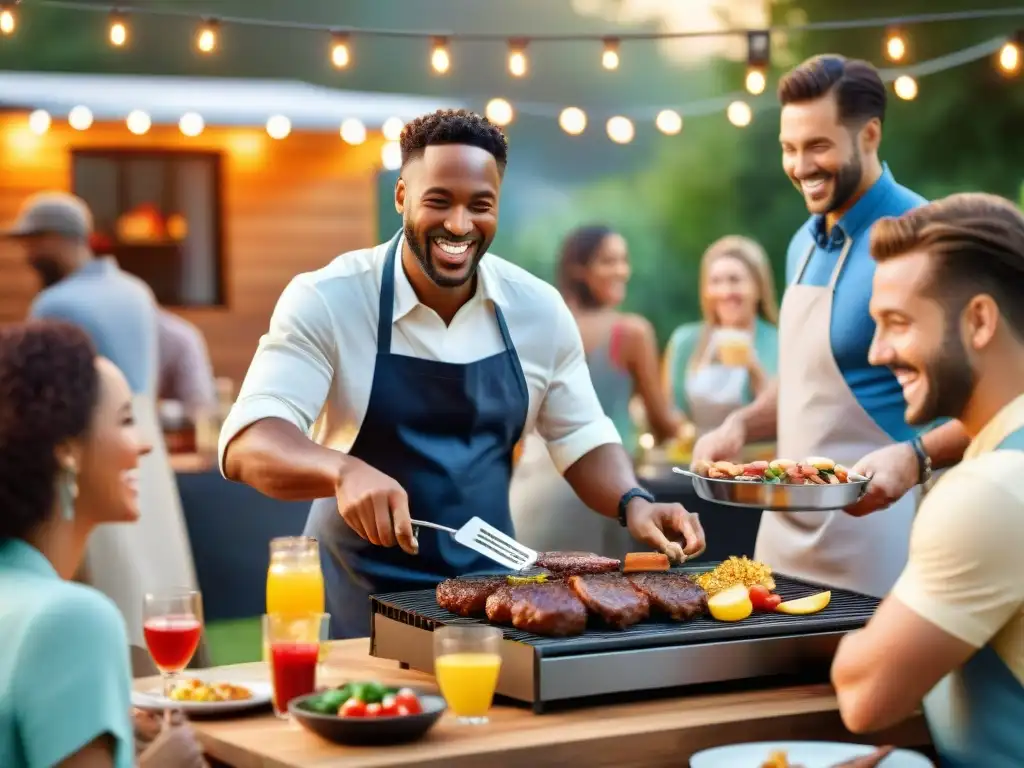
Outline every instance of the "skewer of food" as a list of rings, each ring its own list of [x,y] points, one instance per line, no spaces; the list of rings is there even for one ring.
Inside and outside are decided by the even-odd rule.
[[[741,464],[724,461],[711,462],[697,461],[692,464],[691,471],[703,477],[718,480],[730,480],[746,482],[795,485],[830,485],[841,484],[865,479],[856,475],[851,475],[847,468],[830,459],[822,457],[811,457],[799,462],[786,459],[776,459],[772,461],[757,461]]]

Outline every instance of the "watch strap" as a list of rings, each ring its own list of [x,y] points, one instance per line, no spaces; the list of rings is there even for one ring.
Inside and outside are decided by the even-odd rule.
[[[915,437],[910,443],[914,451],[918,461],[919,474],[918,475],[918,484],[922,485],[928,482],[932,474],[932,462],[925,449],[921,437]]]
[[[644,489],[639,487],[634,487],[623,494],[619,501],[618,508],[618,519],[621,526],[628,527],[627,512],[628,503],[636,498],[641,498],[651,503],[655,503],[656,499],[651,493]]]

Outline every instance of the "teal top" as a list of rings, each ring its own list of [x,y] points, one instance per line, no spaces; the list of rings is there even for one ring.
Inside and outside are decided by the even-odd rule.
[[[705,326],[705,322],[696,322],[681,326],[674,331],[669,340],[666,351],[666,368],[669,390],[677,407],[692,420],[693,414],[686,389],[687,373],[690,363]],[[759,363],[769,376],[777,376],[778,360],[778,328],[759,317],[755,321],[754,348]],[[743,401],[737,404],[737,408],[753,401],[754,396],[749,381],[749,375],[745,374],[746,382],[743,388]]]
[[[595,391],[605,413],[614,424],[627,451],[632,454],[637,444],[637,436],[629,411],[629,403],[634,390],[633,378],[629,371],[624,369],[614,360],[613,343],[617,333],[613,331],[606,342],[590,351],[586,357],[591,378]]]
[[[0,743],[0,765],[4,768],[51,768],[106,733],[115,739],[115,768],[131,768],[134,761],[133,727],[131,717],[131,677],[127,635],[121,614],[111,600],[93,588],[61,579],[47,559],[35,548],[20,540],[0,540]]]

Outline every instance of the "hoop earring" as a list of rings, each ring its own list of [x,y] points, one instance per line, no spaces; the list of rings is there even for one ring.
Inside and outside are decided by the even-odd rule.
[[[79,493],[77,468],[72,467],[67,467],[62,470],[59,485],[59,492],[62,516],[64,520],[69,522],[73,520],[75,515],[75,505]]]

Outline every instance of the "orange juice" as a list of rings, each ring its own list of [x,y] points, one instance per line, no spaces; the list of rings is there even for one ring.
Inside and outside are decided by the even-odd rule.
[[[501,663],[501,654],[464,652],[438,656],[435,660],[435,675],[442,694],[455,715],[459,717],[484,717],[490,708],[497,684]]]
[[[318,545],[315,539],[307,537],[284,537],[273,539],[270,543],[270,561],[266,585],[266,614],[282,616],[299,616],[316,613],[322,614],[325,609],[325,595],[323,574],[321,568]],[[326,655],[326,646],[321,646],[321,657]],[[264,660],[268,658],[267,649],[265,645]]]

